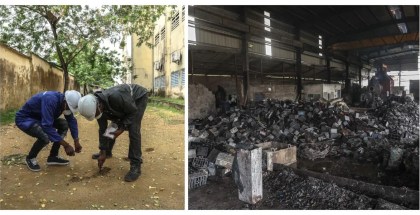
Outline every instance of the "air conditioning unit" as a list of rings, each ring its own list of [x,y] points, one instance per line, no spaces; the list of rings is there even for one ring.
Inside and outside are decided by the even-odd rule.
[[[181,60],[181,55],[180,51],[177,51],[173,52],[171,56],[172,60],[172,62],[174,62],[178,64],[179,64],[179,63]]]

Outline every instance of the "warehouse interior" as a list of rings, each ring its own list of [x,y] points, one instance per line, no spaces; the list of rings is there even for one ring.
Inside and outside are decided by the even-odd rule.
[[[419,195],[419,120],[418,90],[419,28],[419,5],[383,6],[265,6],[188,6],[188,16],[189,148],[189,209],[418,209]],[[409,88],[402,87],[401,80],[405,77],[412,78]]]

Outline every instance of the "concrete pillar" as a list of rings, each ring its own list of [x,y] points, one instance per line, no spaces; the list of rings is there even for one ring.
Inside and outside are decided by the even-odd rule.
[[[346,93],[347,93],[351,90],[349,89],[350,87],[349,72],[349,64],[347,60],[346,62],[346,72],[345,81],[345,85]]]
[[[359,79],[359,85],[361,88],[362,78],[362,68],[364,67],[360,66],[359,69],[358,77]]]
[[[239,190],[238,191],[240,200],[250,204],[255,204],[263,198],[263,193],[262,170],[262,148],[257,148],[252,150],[248,150],[240,149],[237,153],[238,175]]]
[[[235,53],[234,63],[235,65],[235,80],[236,92],[239,104],[242,104],[243,102],[242,91],[239,85],[238,84],[238,79],[237,62],[237,57]]]
[[[193,53],[190,49],[190,55],[189,53],[191,60],[191,80],[190,80],[193,85],[194,83],[194,62]]]
[[[249,81],[250,83],[249,74],[249,47],[248,49],[249,37],[250,37],[249,33],[244,33],[242,36],[242,55],[243,75],[243,79],[244,101],[243,106],[244,104],[245,106],[249,99]],[[246,23],[247,12],[245,7],[242,12],[242,22]]]
[[[297,101],[301,99],[301,95],[303,87],[302,84],[302,75],[301,56],[301,47],[297,47],[295,51],[296,51],[296,79],[297,91],[297,95],[296,99]],[[298,28],[296,28],[295,34],[295,38],[296,40],[300,40],[300,29]]]
[[[331,70],[330,63],[330,59],[328,55],[326,55],[326,59],[327,73],[327,83],[330,84],[331,84]]]
[[[261,79],[261,84],[265,83],[264,82],[263,67],[263,60],[261,57],[260,61],[260,65]]]
[[[400,64],[399,75],[399,87],[401,87],[401,66]]]

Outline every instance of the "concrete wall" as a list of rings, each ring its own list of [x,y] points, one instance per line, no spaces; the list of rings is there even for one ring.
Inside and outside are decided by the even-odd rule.
[[[295,85],[282,83],[282,81],[270,80],[272,81],[265,81],[268,83],[260,83],[259,80],[251,80],[249,92],[250,92],[250,101],[260,100],[262,96],[262,98],[278,99],[283,100],[289,99],[294,100],[296,97],[296,92]],[[203,85],[213,92],[213,93],[217,91],[217,87],[218,85],[222,86],[225,90],[227,95],[235,95],[238,97],[242,95],[237,95],[236,84],[235,77],[223,76],[193,76],[189,75],[189,83],[199,83]],[[242,94],[242,89],[243,85],[242,82],[242,78],[238,78],[238,87]]]
[[[0,44],[0,77],[1,81],[0,90],[1,99],[0,100],[0,110],[6,110],[20,108],[25,102],[29,98],[33,95],[41,91],[51,90],[56,91],[62,91],[64,86],[63,72],[59,69],[54,67],[41,58],[33,54],[29,56],[24,55],[11,48],[6,46],[7,45]],[[73,77],[70,77],[69,89],[73,89],[80,90],[79,85],[74,81]]]
[[[182,6],[178,6],[173,10],[175,10],[174,14],[178,13],[179,21],[179,25],[172,30],[172,20],[171,18],[172,8],[167,8],[165,14],[161,16],[157,22],[154,32],[153,43],[156,45],[153,50],[153,60],[155,63],[160,60],[163,65],[163,70],[159,71],[154,68],[153,70],[155,79],[160,77],[164,77],[165,83],[164,91],[167,96],[176,97],[185,96],[185,83],[182,85],[182,75],[185,70],[185,62],[186,52],[185,48],[184,27],[186,13],[183,13]],[[175,52],[180,52],[181,56],[181,60],[178,62],[172,62],[172,54]],[[170,79],[178,72],[177,86],[173,86],[174,81]],[[165,28],[165,33],[162,35],[162,28]],[[155,86],[155,91],[159,89]],[[158,42],[156,39],[158,34]]]
[[[339,84],[307,84],[309,85],[304,85],[304,90],[305,98],[307,99],[311,99],[315,98],[315,99],[319,98],[323,98],[328,100],[337,98],[341,98],[341,90],[342,86]]]
[[[207,88],[214,93],[215,92],[217,91],[217,87],[218,85],[222,86],[225,90],[227,95],[235,95],[237,94],[236,87],[236,82],[234,77],[214,76],[193,76],[192,78],[190,74],[189,77],[189,82],[190,84],[194,83],[198,84],[198,83],[203,85]],[[238,84],[240,89],[242,89],[242,81],[239,77],[238,80]]]
[[[139,47],[136,46],[138,39],[137,35],[133,34],[132,37],[132,83],[138,84],[144,87],[150,91],[153,87],[153,49],[149,47],[144,43]],[[149,42],[152,42],[152,38],[150,38]]]
[[[258,101],[264,99],[268,99],[291,100],[295,100],[296,96],[296,92],[295,85],[289,85],[291,84],[286,85],[280,84],[260,84],[256,85],[250,85],[250,100],[253,101]]]

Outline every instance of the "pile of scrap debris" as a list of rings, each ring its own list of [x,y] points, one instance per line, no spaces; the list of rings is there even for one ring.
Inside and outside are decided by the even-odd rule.
[[[190,189],[205,184],[205,180],[194,184],[197,174],[204,179],[208,176],[217,175],[223,175],[231,171],[235,152],[239,149],[251,149],[264,146],[279,149],[292,145],[297,147],[297,153],[298,157],[311,160],[329,157],[346,157],[355,161],[375,163],[387,170],[404,170],[418,175],[419,155],[419,113],[418,104],[414,102],[408,97],[391,97],[377,108],[363,111],[355,111],[347,107],[345,103],[340,100],[297,103],[290,101],[269,100],[251,104],[245,109],[232,109],[224,113],[209,116],[203,119],[191,121],[189,125],[189,158]]]

